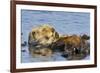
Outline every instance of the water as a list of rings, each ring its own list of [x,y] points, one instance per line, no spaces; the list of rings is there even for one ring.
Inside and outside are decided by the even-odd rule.
[[[85,34],[90,35],[90,14],[87,12],[72,12],[56,11],[49,11],[33,10],[21,10],[21,26],[23,35],[22,36],[22,44],[24,41],[28,42],[28,37],[29,33],[32,29],[32,28],[42,24],[48,24],[54,27],[55,29],[60,35],[64,35],[68,34],[69,35],[74,34],[81,35]],[[30,55],[29,54],[28,50],[28,46],[24,47],[22,47],[22,51],[23,49],[27,51],[26,52],[22,52],[21,58],[21,62],[25,63],[30,62],[37,62],[42,61],[43,57],[42,59],[40,58],[34,58]],[[65,58],[60,55],[60,53],[54,53],[52,57],[48,58],[48,61],[62,61],[66,60]],[[84,59],[87,60],[89,59],[89,56],[88,56]]]

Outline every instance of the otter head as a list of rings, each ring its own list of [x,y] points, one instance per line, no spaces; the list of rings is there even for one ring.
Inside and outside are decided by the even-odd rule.
[[[30,36],[31,40],[39,41],[38,42],[38,43],[43,45],[47,45],[51,44],[57,40],[59,36],[58,34],[52,26],[48,25],[42,25],[40,26],[39,26],[35,28],[32,29],[31,34],[31,38]]]

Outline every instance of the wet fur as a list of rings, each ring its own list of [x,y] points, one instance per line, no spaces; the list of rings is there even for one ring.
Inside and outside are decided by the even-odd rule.
[[[65,56],[66,54],[67,59],[81,59],[86,56],[89,52],[89,46],[87,44],[87,40],[89,40],[89,38],[87,38],[86,34],[84,38],[84,36],[70,35],[71,36],[66,35],[68,36],[61,36],[52,46],[53,49],[57,49],[64,54],[62,55]],[[79,56],[79,57],[78,58],[78,56]]]
[[[50,45],[54,42],[59,38],[59,34],[56,32],[54,28],[49,25],[40,25],[40,26],[33,28],[31,32],[29,34],[28,45],[29,43],[29,52],[32,54],[36,55],[37,53],[41,53],[37,55],[43,55],[43,53],[46,57],[47,56],[52,54],[52,50],[50,49]],[[36,46],[38,46],[41,45],[41,47],[38,47],[38,50]],[[39,52],[36,52],[37,51]]]

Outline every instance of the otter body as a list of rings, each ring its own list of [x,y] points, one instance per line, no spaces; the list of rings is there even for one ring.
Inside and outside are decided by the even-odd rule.
[[[86,56],[89,52],[90,50],[89,51],[89,46],[87,44],[87,40],[89,40],[84,38],[83,40],[83,36],[71,35],[70,36],[66,35],[68,36],[63,36],[59,37],[59,39],[54,43],[52,47],[54,48],[52,49],[56,49],[57,51],[57,49],[64,54],[62,55],[68,59],[81,59]]]

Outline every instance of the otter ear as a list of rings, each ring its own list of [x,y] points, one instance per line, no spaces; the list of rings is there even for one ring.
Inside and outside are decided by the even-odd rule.
[[[80,37],[85,40],[89,40],[90,38],[91,37],[85,34]]]

